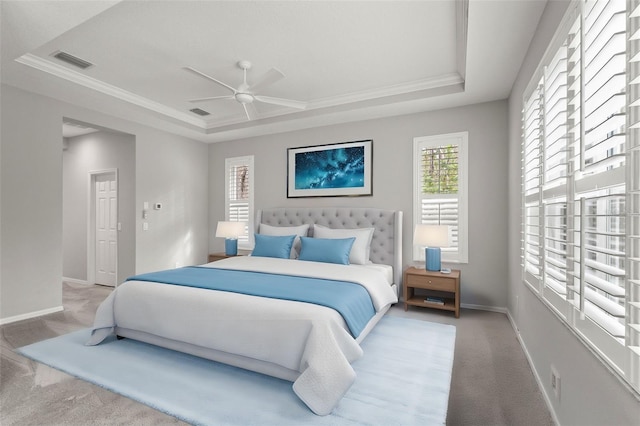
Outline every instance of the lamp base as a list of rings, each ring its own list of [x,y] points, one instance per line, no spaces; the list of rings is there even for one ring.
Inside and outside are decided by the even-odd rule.
[[[440,247],[426,247],[425,252],[425,264],[426,270],[431,271],[441,271],[441,251]]]
[[[228,238],[226,239],[225,240],[225,255],[230,256],[236,256],[238,252],[237,247],[238,247],[237,243],[237,239],[234,239]]]

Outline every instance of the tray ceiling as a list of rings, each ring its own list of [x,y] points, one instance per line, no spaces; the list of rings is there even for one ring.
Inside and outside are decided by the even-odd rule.
[[[288,1],[190,1],[34,2],[2,1],[2,82],[206,142],[234,139],[310,127],[428,110],[507,98],[546,2],[542,1],[469,1],[292,2]],[[307,102],[306,110],[255,102],[256,118],[248,121],[243,106],[235,100],[222,99],[193,103],[188,99],[229,95],[231,90],[183,69],[191,66],[235,88],[242,84],[242,71],[236,64],[242,59],[253,63],[246,76],[249,85],[273,67],[279,69],[286,77],[260,90],[259,95]],[[83,70],[52,56],[60,50],[94,64]],[[189,111],[197,107],[211,114],[204,117]]]

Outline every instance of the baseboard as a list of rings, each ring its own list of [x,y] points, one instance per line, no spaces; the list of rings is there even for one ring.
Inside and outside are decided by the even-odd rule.
[[[63,306],[56,307],[28,313],[0,319],[0,325],[3,325],[15,322],[33,318],[53,313],[59,312],[64,310]]]
[[[517,339],[522,347],[523,351],[531,369],[538,386],[543,396],[543,398],[551,415],[553,421],[555,425],[559,426],[561,425],[554,409],[551,398],[546,391],[543,382],[536,369],[532,359],[524,342],[522,339],[517,326],[509,310],[507,309],[506,313],[509,320],[516,334]]]
[[[62,280],[63,282],[67,282],[75,284],[88,285],[90,285],[88,281],[86,280],[82,280],[73,278],[63,277]]]
[[[470,309],[487,311],[496,312],[500,313],[507,314],[507,309],[503,307],[496,307],[483,305],[469,304],[461,304],[460,307],[463,308]]]
[[[516,333],[516,334],[519,338],[519,329],[510,311],[507,308],[506,313],[507,317],[509,320],[512,326],[512,327]]]

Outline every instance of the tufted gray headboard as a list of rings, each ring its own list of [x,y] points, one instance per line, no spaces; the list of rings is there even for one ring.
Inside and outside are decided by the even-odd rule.
[[[318,224],[332,228],[375,228],[371,244],[370,260],[374,263],[391,265],[393,267],[394,281],[395,285],[400,286],[402,271],[402,211],[396,211],[371,208],[272,208],[258,210],[256,224],[264,223],[273,226],[295,226],[305,224]],[[312,236],[312,229],[309,234]]]

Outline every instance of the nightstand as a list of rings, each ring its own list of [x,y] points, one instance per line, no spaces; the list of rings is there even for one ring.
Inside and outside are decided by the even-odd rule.
[[[410,267],[404,272],[403,283],[404,309],[407,310],[409,305],[423,307],[452,311],[455,313],[455,317],[459,319],[460,311],[460,270],[451,270],[451,273],[445,274],[438,271],[431,271]],[[430,302],[426,301],[426,297],[430,297],[442,300],[442,304],[434,302]],[[420,289],[419,294],[416,294],[416,289]]]
[[[232,257],[241,256],[241,254],[235,255],[236,256],[231,255],[227,255],[223,252],[221,252],[217,253],[209,254],[208,259],[209,262],[213,262]]]

